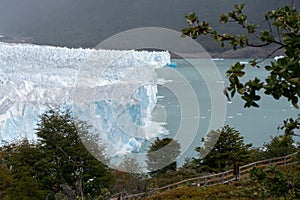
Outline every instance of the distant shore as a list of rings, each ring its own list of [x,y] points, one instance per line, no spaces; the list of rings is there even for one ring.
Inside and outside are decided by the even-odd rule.
[[[190,58],[241,58],[262,58],[267,57],[271,54],[270,53],[274,51],[275,47],[261,48],[250,47],[246,47],[244,48],[235,50],[231,50],[221,51],[223,50],[221,47],[219,52],[206,52],[204,51],[200,53],[194,54],[196,53],[182,53],[179,55],[173,52],[169,52],[171,53],[171,59]],[[30,43],[32,42],[22,39],[18,39],[10,37],[0,36],[0,42],[11,43]],[[282,51],[278,51],[271,56],[272,57],[283,55],[285,53],[281,50]],[[156,51],[158,50],[156,49],[139,49],[142,50],[152,51]]]
[[[274,49],[275,48],[260,48],[250,47],[246,47],[242,49],[233,50],[229,50],[221,52],[206,52],[195,54],[180,54],[182,55],[186,58],[207,58],[211,57],[212,58],[226,58],[230,59],[243,58],[260,58],[269,57],[272,51],[273,53]],[[277,51],[270,57],[272,58],[276,56],[284,55],[284,51]],[[171,57],[174,59],[179,59],[183,57],[171,52]]]

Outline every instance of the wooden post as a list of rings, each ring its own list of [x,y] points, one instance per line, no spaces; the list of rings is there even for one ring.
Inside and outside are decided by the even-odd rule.
[[[239,167],[238,180],[239,182],[241,177],[240,171],[240,167]]]
[[[233,170],[233,174],[235,177],[235,179],[237,182],[240,175],[240,171],[238,161],[235,161],[234,163]]]
[[[222,175],[222,183],[224,183],[224,172]]]
[[[286,165],[286,160],[287,156],[285,156],[284,159],[284,165]]]

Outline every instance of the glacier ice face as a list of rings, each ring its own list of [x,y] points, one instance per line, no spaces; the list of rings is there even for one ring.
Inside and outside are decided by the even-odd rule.
[[[30,140],[37,140],[34,130],[38,121],[38,116],[50,107],[65,106],[72,106],[76,115],[81,119],[85,120],[95,128],[104,142],[109,147],[108,156],[123,154],[127,152],[138,152],[143,141],[157,136],[163,129],[159,123],[151,121],[151,113],[155,106],[157,99],[156,95],[158,79],[154,70],[170,63],[170,56],[168,52],[147,52],[106,50],[84,49],[74,49],[26,44],[12,44],[0,43],[0,140],[7,141],[26,137]]]

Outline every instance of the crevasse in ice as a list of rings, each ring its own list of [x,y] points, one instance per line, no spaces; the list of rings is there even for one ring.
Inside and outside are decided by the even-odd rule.
[[[14,44],[0,43],[0,141],[8,141],[26,137],[30,140],[37,140],[34,130],[38,121],[38,116],[50,107],[64,106],[73,107],[75,112],[82,119],[93,125],[106,145],[112,147],[107,154],[113,155],[139,151],[142,140],[156,137],[162,130],[160,124],[151,121],[151,113],[156,104],[157,80],[155,69],[170,63],[170,54],[166,52],[127,51],[84,49],[74,49],[26,44]]]

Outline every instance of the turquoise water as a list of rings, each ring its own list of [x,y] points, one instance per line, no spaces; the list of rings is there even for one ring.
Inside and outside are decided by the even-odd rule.
[[[243,108],[244,103],[239,96],[235,96],[231,102],[227,102],[225,98],[226,114],[224,117],[224,125],[229,125],[239,131],[244,138],[246,143],[251,143],[255,146],[260,147],[266,142],[270,141],[271,136],[275,136],[283,133],[276,128],[281,124],[284,119],[291,117],[296,117],[299,111],[292,106],[286,99],[275,100],[270,97],[262,96],[262,98],[259,102],[260,108]],[[202,77],[198,72],[202,70],[202,66],[193,66],[185,60],[181,60],[173,60],[178,66],[174,70],[183,75],[188,83],[191,84],[199,102],[200,112],[200,116],[195,116],[199,121],[199,125],[197,133],[195,137],[190,137],[189,128],[186,128],[186,140],[193,140],[189,148],[180,159],[181,161],[188,156],[195,156],[195,147],[201,145],[201,138],[205,136],[209,131],[209,123],[216,119],[211,118],[212,114],[212,107],[211,98],[215,98],[210,95],[207,85],[213,83],[208,83],[211,77]],[[182,119],[180,100],[177,93],[162,85],[159,88],[158,96],[163,96],[165,97],[158,100],[158,104],[162,106],[167,114],[166,127],[170,132],[170,134],[164,137],[175,137],[178,133],[179,125]],[[225,59],[223,60],[215,60],[213,61],[221,75],[223,80],[215,81],[216,87],[221,85],[223,89],[228,83],[225,77],[226,71],[230,65],[238,61],[233,59]],[[256,77],[263,79],[266,73],[263,69],[254,68],[247,64],[246,65],[246,75],[244,80]],[[263,66],[269,64],[271,60],[267,60],[260,64]],[[186,91],[180,91],[180,93],[184,93]],[[247,60],[241,60],[246,63]],[[199,63],[203,62],[199,59]],[[221,93],[224,91],[217,91]]]

